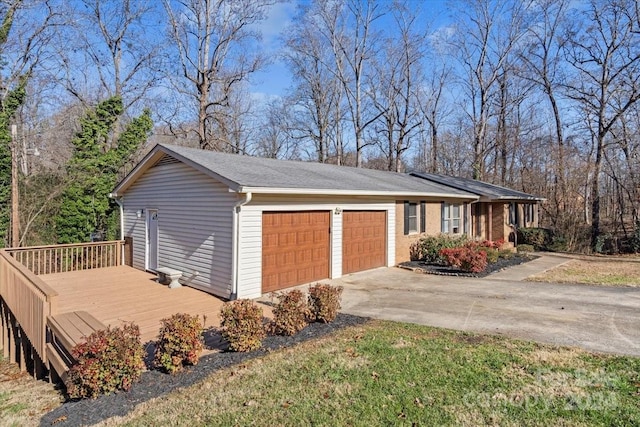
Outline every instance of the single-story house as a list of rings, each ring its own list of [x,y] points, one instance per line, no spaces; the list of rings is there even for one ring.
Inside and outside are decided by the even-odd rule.
[[[122,234],[132,245],[132,263],[135,268],[152,271],[163,267],[182,271],[181,283],[230,299],[256,297],[272,291],[377,267],[392,266],[409,258],[409,246],[422,234],[470,232],[472,205],[481,198],[478,194],[421,177],[398,173],[307,162],[277,160],[236,155],[168,145],[156,145],[116,187],[110,196],[120,205]]]
[[[471,218],[470,229],[464,231],[472,237],[495,241],[502,239],[506,242],[514,242],[515,228],[530,227],[539,227],[539,204],[544,198],[492,184],[467,178],[455,177],[430,173],[414,172],[410,175],[429,181],[465,191],[479,196],[479,200],[471,205]]]

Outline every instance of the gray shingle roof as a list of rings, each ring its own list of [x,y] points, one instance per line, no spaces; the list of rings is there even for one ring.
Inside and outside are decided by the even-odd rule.
[[[286,189],[292,192],[308,190],[335,192],[377,193],[414,194],[448,197],[475,198],[475,195],[463,190],[414,177],[407,174],[310,162],[279,160],[223,153],[163,144],[156,147],[150,154],[159,149],[166,154],[204,170],[221,179],[235,191],[243,190],[258,191],[262,189]],[[126,178],[117,188],[121,191]]]
[[[497,185],[471,179],[421,172],[413,172],[411,175],[422,178],[431,182],[449,186],[467,191],[492,200],[524,200],[535,201],[546,200],[543,198]]]

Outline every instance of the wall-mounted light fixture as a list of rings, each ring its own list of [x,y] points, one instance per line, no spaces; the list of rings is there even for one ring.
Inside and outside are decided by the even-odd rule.
[[[334,211],[335,216],[336,215],[340,215],[342,213],[342,209],[340,207],[336,207]]]
[[[144,210],[142,209],[140,209],[136,211],[136,216],[138,219],[142,218],[142,216],[144,212]]]

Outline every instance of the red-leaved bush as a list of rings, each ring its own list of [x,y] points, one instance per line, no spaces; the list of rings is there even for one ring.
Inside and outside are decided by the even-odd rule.
[[[445,261],[447,265],[459,268],[464,271],[476,273],[484,271],[487,266],[487,255],[486,251],[478,249],[477,245],[467,245],[463,247],[441,249],[440,255]]]
[[[138,380],[145,366],[143,360],[144,350],[140,341],[140,334],[138,326],[134,324],[128,324],[120,328],[116,328],[96,331],[89,336],[86,341],[75,346],[72,350],[72,355],[77,361],[70,369],[65,380],[68,395],[72,398],[94,398],[101,394],[106,394],[120,389],[129,390],[132,384]]]

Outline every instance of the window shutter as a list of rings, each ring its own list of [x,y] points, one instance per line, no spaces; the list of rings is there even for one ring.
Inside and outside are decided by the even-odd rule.
[[[444,233],[445,233],[445,220],[446,222],[445,215],[445,202],[441,202],[441,232]]]
[[[426,202],[421,200],[420,205],[420,233],[425,233],[426,231]]]
[[[404,235],[408,235],[409,233],[409,201],[405,201],[404,204]]]
[[[469,204],[470,203],[466,202],[463,205],[464,212],[463,213],[463,226],[464,234],[470,235],[469,234],[469,227],[470,223],[469,218]]]

